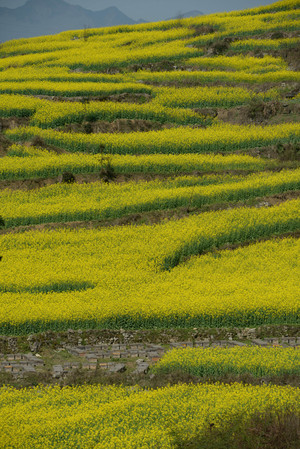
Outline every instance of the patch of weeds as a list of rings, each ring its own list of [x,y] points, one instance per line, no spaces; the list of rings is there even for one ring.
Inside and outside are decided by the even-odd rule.
[[[111,163],[111,160],[110,155],[104,154],[105,147],[104,145],[100,145],[100,151],[101,155],[100,160],[100,169],[99,176],[102,181],[106,183],[108,183],[114,180],[116,176],[114,168]]]
[[[224,38],[226,39],[214,41],[211,45],[209,51],[212,55],[221,55],[225,53],[229,48],[232,41],[232,39],[230,38]]]
[[[247,110],[247,114],[248,118],[253,119],[251,120],[259,121],[267,119],[275,115],[281,110],[281,106],[280,102],[277,101],[265,102],[261,99],[257,97],[253,97],[255,98],[252,98],[248,106]]]
[[[65,171],[65,172],[62,173],[62,177],[61,182],[64,183],[70,184],[75,182],[75,176],[70,172]]]
[[[207,421],[204,429],[198,430],[197,435],[188,440],[180,435],[175,431],[172,432],[175,449],[224,449],[228,448],[233,449],[296,449],[299,447],[300,429],[300,417],[296,412],[289,410],[283,410],[279,412],[270,410],[262,413],[256,412],[246,423],[243,415],[237,416],[217,427],[214,422]]]
[[[276,147],[276,151],[280,160],[285,161],[299,161],[300,159],[300,144],[298,143],[288,143],[284,144],[280,142],[281,143],[278,143]]]
[[[83,124],[83,129],[84,133],[89,134],[93,133],[93,127],[91,123],[89,122],[87,122]]]
[[[217,30],[212,26],[208,24],[205,24],[201,25],[192,25],[191,28],[192,29],[194,30],[194,36],[198,36],[210,34],[215,33]]]

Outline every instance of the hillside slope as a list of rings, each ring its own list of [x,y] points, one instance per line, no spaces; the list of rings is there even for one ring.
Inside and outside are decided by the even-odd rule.
[[[299,327],[300,143],[299,0],[284,0],[262,8],[146,24],[64,31],[58,35],[9,41],[0,46],[0,383],[0,442],[6,447],[38,449],[68,447],[118,449],[160,448],[164,449],[197,448],[268,449],[298,448],[299,444]]]
[[[8,42],[1,47],[0,84],[2,125],[0,171],[3,202],[1,206],[3,258],[1,267],[5,274],[0,285],[7,302],[0,319],[2,332],[24,333],[26,328],[40,329],[78,327],[84,324],[94,327],[193,326],[207,324],[220,326],[256,324],[297,323],[298,303],[294,293],[296,272],[287,266],[281,269],[292,274],[283,294],[273,295],[269,286],[273,275],[266,272],[265,286],[259,282],[263,268],[259,261],[260,276],[254,281],[259,294],[255,302],[250,300],[253,284],[233,278],[233,287],[228,290],[226,283],[197,281],[193,289],[178,286],[176,293],[169,288],[169,277],[190,271],[185,264],[191,257],[282,235],[296,236],[299,229],[297,214],[299,210],[299,73],[296,66],[299,49],[299,1],[286,1],[252,10],[140,25],[65,32],[57,35]],[[91,242],[98,238],[97,228],[108,225],[114,228],[102,232],[104,248],[109,247],[112,231],[116,242],[126,237],[127,245],[103,253],[100,265],[94,260],[95,272],[82,271],[94,258],[89,252],[73,259],[74,242],[64,228],[80,229],[80,239]],[[40,239],[49,239],[48,228],[56,230],[57,240],[47,259],[50,264],[43,262],[43,250],[37,258]],[[64,241],[70,238],[69,249],[74,265],[64,269]],[[35,258],[20,250],[28,238],[32,238]],[[28,302],[42,295],[44,307],[28,307]],[[19,314],[6,305],[20,301]],[[117,225],[130,223],[147,225],[125,228]],[[132,275],[128,278],[123,263],[124,257]],[[208,299],[215,296],[215,305],[210,309]],[[53,254],[59,255],[53,272]],[[145,287],[150,279],[154,280],[150,291]],[[222,267],[224,255],[221,251],[218,264]],[[118,298],[119,306],[115,311],[113,298]],[[66,310],[62,297],[70,298]],[[20,274],[19,263],[27,270]]]

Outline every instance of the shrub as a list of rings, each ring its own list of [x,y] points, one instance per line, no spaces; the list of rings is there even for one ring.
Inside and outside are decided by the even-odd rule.
[[[62,178],[62,183],[74,183],[75,181],[75,176],[70,172],[66,172],[68,171],[64,172],[63,171]]]

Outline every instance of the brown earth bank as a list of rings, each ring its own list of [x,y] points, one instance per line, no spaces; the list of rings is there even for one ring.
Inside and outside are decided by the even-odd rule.
[[[191,215],[218,210],[222,210],[245,207],[272,207],[286,201],[299,198],[300,191],[292,191],[270,196],[266,196],[249,200],[230,203],[230,202],[219,204],[205,205],[200,208],[192,207],[183,207],[176,209],[172,209],[130,214],[120,218],[109,220],[80,221],[51,223],[45,223],[37,225],[20,226],[14,228],[0,229],[0,235],[19,233],[36,230],[40,231],[66,228],[69,229],[95,229],[105,227],[135,225],[150,225],[160,223],[167,220],[178,220]],[[298,232],[289,232],[281,235],[284,238],[290,236],[298,237]],[[260,241],[268,240],[271,238],[279,238],[278,234],[264,239],[255,240]],[[253,243],[253,241],[239,244],[237,247]],[[226,246],[219,248],[219,250],[231,248]]]
[[[284,103],[277,101],[266,102],[254,99],[249,105],[226,109],[217,109],[216,116],[220,121],[228,122],[233,124],[246,125],[252,124],[253,125],[264,126],[273,124],[297,122],[300,122],[300,104],[288,102]],[[195,111],[201,114],[201,113],[205,115],[205,110],[197,109]]]
[[[151,101],[152,98],[150,94],[144,93],[129,93],[125,92],[123,93],[110,95],[94,96],[76,96],[70,97],[55,95],[56,96],[44,95],[25,95],[25,96],[38,98],[40,99],[44,99],[52,101],[69,102],[79,102],[84,103],[92,101],[96,101],[103,102],[101,101],[124,102],[142,104]],[[97,73],[95,72],[81,72],[84,73]]]
[[[11,146],[11,142],[6,138],[4,134],[0,132],[0,158],[6,156],[8,148]]]
[[[61,131],[68,132],[87,133],[85,134],[96,133],[120,133],[141,132],[145,132],[164,129],[169,129],[175,126],[171,124],[163,124],[159,122],[147,120],[139,119],[117,119],[112,122],[104,121],[94,121],[96,122],[85,121],[81,124],[77,123],[68,124],[60,128]]]

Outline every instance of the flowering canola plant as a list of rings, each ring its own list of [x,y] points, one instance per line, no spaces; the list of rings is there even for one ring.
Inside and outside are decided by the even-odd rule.
[[[126,226],[115,228],[39,231],[0,235],[0,241],[3,257],[1,264],[2,276],[0,284],[0,331],[4,334],[23,334],[49,329],[88,328],[92,327],[113,328],[223,326],[246,326],[267,323],[294,323],[298,321],[299,306],[298,293],[299,265],[297,261],[299,250],[299,240],[289,239],[259,243],[232,251],[213,252],[199,257],[202,253],[231,243],[249,241],[299,229],[299,199],[266,209],[245,208],[205,213],[183,219],[150,226]]]
[[[293,170],[283,170],[278,173],[264,173],[252,174],[246,177],[227,176],[223,177],[197,177],[189,176],[176,178],[170,181],[132,182],[108,185],[97,182],[86,184],[56,184],[28,192],[18,191],[13,192],[9,189],[2,191],[2,199],[3,203],[0,207],[1,214],[5,221],[6,227],[53,222],[59,222],[85,220],[101,220],[120,217],[132,213],[176,208],[182,206],[199,207],[208,204],[221,204],[225,202],[244,200],[300,189],[300,169]]]
[[[268,161],[264,159],[259,159],[246,155],[232,154],[228,155],[210,154],[185,154],[179,155],[168,154],[136,155],[110,155],[110,162],[114,169],[116,174],[149,173],[158,174],[167,174],[194,173],[195,170],[202,174],[213,172],[220,172],[228,170],[259,171],[277,165],[272,161]],[[75,174],[80,173],[98,173],[102,165],[99,155],[95,155],[78,153],[68,153],[58,154],[44,149],[19,145],[11,145],[5,157],[0,158],[0,179],[7,180],[12,180],[33,178],[40,177],[53,177],[61,174],[65,171],[70,171]]]
[[[163,357],[152,369],[154,373],[169,373],[177,370],[200,376],[220,376],[228,374],[243,374],[247,373],[257,377],[264,376],[275,376],[288,374],[300,375],[300,351],[296,348],[270,347],[263,347],[243,346],[245,347],[221,348],[215,347],[203,349],[199,348],[176,349],[167,352]]]
[[[279,143],[298,141],[300,134],[300,123],[287,123],[285,124],[265,126],[248,126],[224,124],[216,124],[205,129],[194,129],[187,127],[180,127],[147,132],[137,132],[124,134],[120,133],[115,134],[103,133],[96,134],[72,133],[66,133],[50,129],[41,129],[37,127],[21,127],[7,131],[6,135],[11,139],[17,141],[29,139],[38,135],[48,143],[66,149],[71,152],[79,151],[92,152],[96,153],[101,152],[100,145],[105,147],[105,153],[128,154],[173,153],[205,153],[222,151],[234,151],[239,149],[259,147]]]
[[[231,385],[218,384],[186,385],[177,385],[155,390],[143,390],[139,387],[88,385],[73,387],[37,387],[19,390],[5,386],[0,389],[0,437],[3,447],[11,446],[17,449],[43,449],[47,447],[55,449],[90,447],[101,449],[145,449],[149,448],[176,449],[176,435],[187,443],[197,436],[209,436],[209,424],[213,422],[216,429],[226,428],[232,419],[238,419],[241,432],[255,413],[262,415],[269,410],[274,414],[287,410],[300,414],[299,404],[300,402],[299,389],[272,385],[250,386],[235,383]]]

